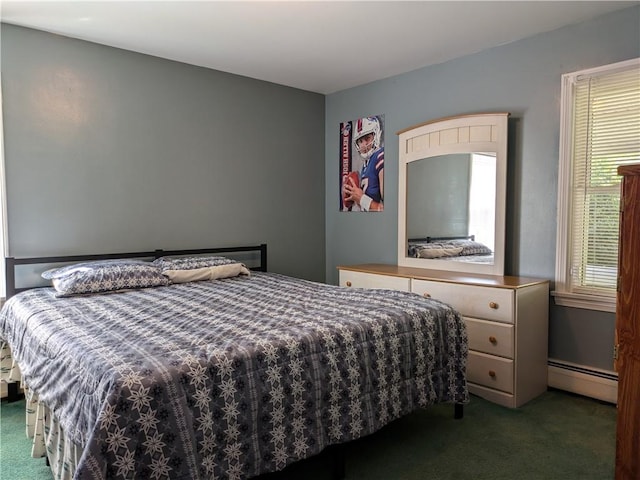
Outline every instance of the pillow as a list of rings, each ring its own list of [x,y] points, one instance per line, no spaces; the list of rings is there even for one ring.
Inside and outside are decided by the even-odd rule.
[[[153,261],[153,264],[158,267],[161,271],[170,270],[186,270],[217,266],[238,263],[238,262],[225,257],[215,256],[191,256],[189,257],[161,257]]]
[[[462,247],[462,251],[460,254],[461,256],[470,255],[482,255],[493,254],[492,250],[483,244],[475,241],[469,240],[452,240],[447,243],[458,247]]]
[[[240,263],[231,263],[222,265],[188,269],[169,269],[162,272],[172,283],[183,283],[207,280],[213,280],[234,277],[241,275],[250,275],[250,272],[244,264]]]
[[[417,257],[422,258],[429,258],[433,259],[436,258],[456,256],[460,255],[463,250],[463,247],[446,246],[435,247],[420,248],[417,253]]]
[[[434,257],[429,257],[430,253],[425,252],[421,255],[424,250],[432,250],[450,248],[454,248],[441,243],[420,243],[409,244],[409,256],[417,258],[436,258]],[[441,254],[436,256],[442,256]]]
[[[95,293],[169,285],[169,280],[161,274],[161,270],[150,262],[136,260],[108,260],[104,261],[86,262],[48,270],[42,273],[42,277],[52,281],[57,297],[69,296],[78,294]]]

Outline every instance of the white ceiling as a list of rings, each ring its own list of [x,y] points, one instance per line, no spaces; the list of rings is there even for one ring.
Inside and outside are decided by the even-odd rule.
[[[280,1],[45,1],[1,0],[0,15],[3,22],[19,25],[272,82],[305,90],[327,94],[445,61],[589,19],[608,12],[640,4],[636,1],[407,1]]]

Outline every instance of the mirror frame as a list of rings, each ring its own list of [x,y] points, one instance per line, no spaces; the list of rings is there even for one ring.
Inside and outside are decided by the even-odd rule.
[[[507,142],[508,134],[508,113],[478,113],[438,119],[407,128],[398,132],[399,138],[398,221],[398,265],[466,273],[498,275],[504,275],[506,199]],[[494,235],[495,243],[493,264],[487,264],[408,257],[406,189],[408,164],[414,161],[443,155],[476,152],[496,152],[496,195]]]

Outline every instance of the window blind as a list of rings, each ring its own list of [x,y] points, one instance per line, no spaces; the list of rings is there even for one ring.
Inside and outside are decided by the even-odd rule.
[[[620,179],[617,173],[617,166],[640,162],[640,68],[636,64],[619,70],[602,72],[597,74],[576,76],[574,87],[572,157],[573,172],[572,197],[572,231],[570,249],[570,274],[571,290],[576,293],[616,296],[619,223]]]

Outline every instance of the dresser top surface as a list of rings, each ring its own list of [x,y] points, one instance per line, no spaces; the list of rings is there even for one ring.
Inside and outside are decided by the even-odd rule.
[[[452,272],[440,270],[435,270],[386,264],[359,264],[355,265],[341,265],[337,267],[339,270],[388,275],[411,278],[422,280],[430,280],[443,282],[460,283],[505,288],[520,288],[532,285],[550,283],[545,279],[532,278],[515,276],[501,276]]]

